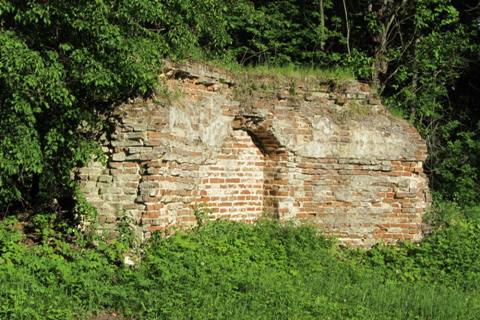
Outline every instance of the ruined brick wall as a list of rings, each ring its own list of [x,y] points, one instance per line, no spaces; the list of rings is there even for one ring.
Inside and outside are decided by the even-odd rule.
[[[166,65],[162,80],[171,93],[144,100],[138,99],[117,107],[114,114],[114,131],[103,143],[108,160],[105,165],[97,162],[78,170],[79,183],[86,197],[99,211],[101,226],[112,229],[119,214],[125,213],[134,219],[139,235],[147,237],[154,231],[168,230],[172,227],[187,227],[196,223],[195,210],[201,209],[210,214],[210,218],[221,218],[251,222],[266,214],[282,220],[290,219],[311,221],[345,243],[360,246],[369,246],[379,241],[390,242],[403,239],[417,240],[421,237],[422,215],[429,203],[427,179],[422,171],[427,149],[424,142],[412,126],[389,115],[367,86],[359,83],[337,83],[308,79],[283,81],[266,77],[245,78],[197,64],[179,66]]]
[[[254,143],[248,133],[240,130],[236,130],[227,138],[221,146],[215,162],[210,165],[204,165],[200,170],[202,178],[198,188],[201,196],[199,202],[207,205],[213,219],[224,218],[249,222],[255,221],[262,213],[264,209],[263,205],[264,197],[264,167],[265,165],[264,156]]]

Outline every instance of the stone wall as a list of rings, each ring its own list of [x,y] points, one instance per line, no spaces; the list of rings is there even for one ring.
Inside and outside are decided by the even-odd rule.
[[[211,217],[251,222],[266,214],[282,220],[290,219],[310,221],[324,229],[326,233],[337,236],[342,243],[360,246],[370,246],[379,241],[391,242],[404,239],[418,240],[421,236],[423,214],[429,203],[427,180],[422,170],[427,151],[425,143],[411,125],[389,115],[379,101],[366,85],[360,83],[323,81],[314,78],[294,79],[277,77],[236,75],[194,63],[180,66],[168,64],[160,78],[169,91],[147,99],[138,99],[117,107],[112,118],[114,132],[103,141],[108,160],[105,165],[97,162],[78,170],[79,183],[86,197],[99,211],[101,226],[112,229],[119,214],[125,213],[134,219],[140,236],[147,237],[154,231],[167,231],[174,227],[187,227],[196,223],[195,211],[202,210]]]

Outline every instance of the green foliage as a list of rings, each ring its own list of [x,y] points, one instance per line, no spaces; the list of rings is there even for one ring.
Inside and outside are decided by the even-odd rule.
[[[227,13],[229,24],[228,31],[233,41],[227,48],[225,59],[229,61],[234,60],[246,65],[299,65],[325,68],[346,67],[352,70],[356,77],[370,81],[382,95],[392,109],[412,122],[427,141],[430,154],[427,165],[433,187],[449,199],[471,205],[480,196],[479,127],[480,120],[476,107],[480,92],[475,83],[479,82],[480,58],[478,19],[479,8],[475,1],[438,0],[432,1],[381,1],[377,0],[345,2],[348,11],[345,15],[342,1],[323,1],[324,24],[322,26],[320,1],[250,1],[245,0],[232,5]],[[347,51],[347,43],[352,50]]]
[[[462,208],[453,203],[439,203],[434,210],[435,214],[432,218],[435,227],[434,231],[419,244],[405,243],[398,247],[378,246],[367,253],[367,259],[373,267],[383,272],[387,278],[411,282],[434,282],[445,283],[454,287],[459,287],[463,290],[478,290],[480,286],[480,251],[478,247],[480,232],[480,207]]]
[[[360,79],[370,80],[390,106],[397,114],[410,120],[427,140],[430,154],[427,165],[433,187],[447,198],[465,204],[472,204],[480,196],[479,127],[480,120],[476,107],[480,92],[476,84],[479,80],[480,56],[478,20],[478,7],[474,1],[465,2],[449,0],[423,1],[347,1],[347,18],[341,2],[324,1],[325,25],[321,26],[320,1],[283,1],[241,1],[227,12],[230,23],[229,33],[233,41],[227,48],[226,59],[249,65],[300,65],[324,68],[347,67]],[[346,41],[350,42],[351,52],[346,51]],[[346,38],[347,21],[351,39]]]
[[[480,253],[480,208],[475,205],[480,195],[480,117],[478,111],[480,73],[479,8],[475,0],[395,1],[391,0],[345,1],[347,13],[341,1],[166,0],[92,1],[0,1],[0,213],[20,207],[54,207],[65,193],[75,194],[74,213],[92,226],[90,234],[80,233],[57,214],[36,214],[28,224],[9,217],[0,222],[0,319],[83,319],[102,309],[115,310],[138,319],[183,318],[332,319],[479,319]],[[396,113],[412,121],[429,143],[428,172],[438,198],[455,202],[438,202],[429,219],[434,229],[421,244],[405,243],[397,247],[378,246],[367,252],[337,249],[332,241],[317,235],[315,229],[263,222],[254,226],[224,222],[206,223],[204,212],[198,210],[199,226],[193,232],[179,232],[168,238],[153,237],[143,249],[138,246],[128,217],[122,217],[116,240],[104,241],[94,231],[95,211],[75,189],[70,179],[71,169],[102,153],[92,141],[106,129],[102,120],[112,105],[127,98],[151,94],[157,84],[157,74],[163,57],[216,59],[231,65],[247,65],[247,79],[274,74],[291,85],[309,76],[349,80],[341,70],[348,69],[358,78],[370,81]],[[143,254],[143,261],[132,267],[123,266],[125,256]],[[244,97],[252,90],[268,89],[248,80],[241,89]],[[318,68],[336,71],[318,75]],[[21,230],[32,229],[27,237]]]
[[[97,240],[96,247],[66,241],[54,227],[56,223],[51,215],[38,215],[35,220],[33,236],[41,241],[35,245],[27,242],[21,231],[22,223],[10,217],[0,224],[0,300],[0,319],[84,319],[102,310],[111,310],[133,319],[226,319],[346,319],[476,319],[480,315],[478,290],[480,275],[479,254],[476,246],[480,232],[478,221],[455,218],[456,223],[445,225],[420,244],[406,244],[397,248],[380,246],[367,252],[337,249],[334,241],[318,235],[318,231],[312,227],[287,225],[266,221],[251,225],[221,221],[206,223],[188,232],[178,232],[166,239],[155,234],[142,249],[143,257],[133,268],[122,264],[124,254],[130,251],[127,239],[129,231],[115,243]]]
[[[451,200],[470,205],[478,197],[480,188],[479,127],[480,120],[475,108],[480,92],[477,85],[480,73],[478,11],[474,0],[396,1],[371,0],[339,1],[323,0],[237,1],[203,0],[133,1],[89,0],[78,3],[59,1],[39,2],[2,0],[0,4],[0,137],[0,210],[41,205],[54,206],[54,199],[74,191],[69,177],[71,169],[88,161],[101,151],[91,142],[106,129],[102,121],[112,105],[127,98],[150,94],[157,84],[157,74],[163,57],[174,59],[195,57],[207,60],[219,60],[230,65],[264,66],[266,74],[273,72],[296,77],[311,74],[311,70],[350,70],[357,78],[371,82],[392,108],[410,119],[428,141],[430,153],[428,167],[433,187]],[[338,77],[338,72],[327,76]]]
[[[326,66],[330,60],[323,50],[319,50],[321,43],[329,41],[338,43],[338,17],[326,14],[327,25],[324,29],[322,38],[322,28],[319,24],[320,20],[319,1],[300,1],[282,0],[280,1],[241,1],[228,12],[229,32],[232,36],[233,42],[230,55],[234,56],[236,60],[243,64],[257,64],[261,63],[274,64],[302,63],[306,64],[321,63]],[[332,1],[325,0],[325,9],[331,9]]]
[[[200,227],[206,223],[208,219],[211,214],[211,210],[207,209],[209,208],[204,208],[206,207],[202,205],[196,207],[193,213],[196,219],[197,225]]]
[[[263,65],[251,67],[242,67],[240,71],[252,76],[262,76],[277,77],[281,80],[286,81],[300,81],[311,78],[315,79],[321,82],[331,81],[340,83],[344,82],[353,81],[354,79],[353,73],[348,68],[320,69],[311,67],[299,66],[290,64],[282,66]]]
[[[385,53],[389,60],[388,70],[385,75],[383,93],[389,106],[402,112],[418,129],[427,142],[429,147],[428,170],[434,189],[442,194],[444,198],[468,205],[478,200],[480,187],[478,155],[480,151],[478,143],[478,118],[472,98],[480,93],[477,89],[471,87],[471,74],[479,65],[478,26],[468,17],[475,14],[475,10],[465,10],[464,5],[448,0],[408,2],[411,6],[406,5],[401,9],[411,13],[412,19],[399,20],[398,29],[392,29],[392,33],[397,33],[400,38],[391,40],[386,44],[390,47]],[[463,87],[471,88],[464,91]]]
[[[34,245],[27,245],[20,242],[23,238],[19,228],[21,223],[12,218],[3,221],[0,227],[0,281],[2,288],[0,295],[0,317],[8,319],[75,319],[79,318],[98,304],[100,295],[105,294],[105,289],[99,286],[100,281],[110,279],[114,274],[113,269],[101,255],[91,250],[78,249],[62,240],[60,233],[52,231],[52,215],[39,215],[35,220],[35,236],[41,239],[41,243]]]
[[[85,164],[98,149],[91,140],[104,129],[101,115],[107,113],[111,105],[128,97],[148,94],[157,84],[157,74],[163,56],[181,57],[198,46],[210,51],[223,46],[230,40],[228,36],[220,25],[224,25],[221,2],[216,0],[206,1],[173,0],[169,1],[84,1],[77,3],[61,1],[38,2],[32,1],[5,1],[0,2],[0,135],[0,210],[5,211],[13,204],[20,202],[25,208],[37,203],[53,206],[54,200],[73,188],[70,182],[70,172],[73,167]]]

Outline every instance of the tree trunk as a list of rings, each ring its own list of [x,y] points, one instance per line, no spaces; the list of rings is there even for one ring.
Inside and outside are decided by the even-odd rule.
[[[322,52],[325,48],[325,28],[324,9],[324,4],[323,0],[320,0],[320,23],[321,27],[320,32],[321,40],[320,45]]]

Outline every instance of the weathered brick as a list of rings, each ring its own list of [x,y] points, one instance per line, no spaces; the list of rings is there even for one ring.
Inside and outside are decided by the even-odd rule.
[[[168,105],[159,106],[152,101],[137,99],[135,103],[118,106],[119,121],[109,141],[101,140],[106,153],[113,152],[107,166],[98,162],[78,171],[77,177],[87,198],[99,211],[101,217],[114,217],[115,212],[128,211],[141,226],[146,237],[156,230],[168,233],[171,226],[189,226],[196,223],[192,205],[202,204],[213,213],[212,218],[227,218],[237,221],[252,222],[266,211],[282,219],[308,219],[319,225],[329,234],[338,236],[341,241],[348,244],[369,246],[380,240],[419,239],[421,232],[421,217],[428,204],[428,185],[422,169],[427,150],[426,145],[414,128],[405,123],[384,115],[384,110],[365,84],[348,85],[345,92],[334,92],[326,85],[313,84],[296,87],[300,100],[290,94],[281,99],[254,93],[247,104],[234,101],[230,89],[216,80],[217,75],[208,76],[206,81],[167,79],[167,85],[184,92],[184,96]],[[365,117],[350,121],[348,108],[356,103],[365,104],[373,101],[375,105]],[[106,228],[112,229],[113,219],[102,218]]]

